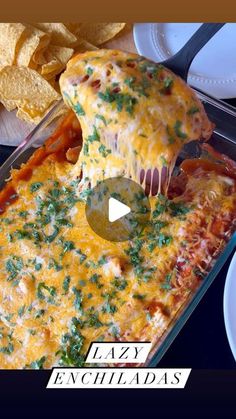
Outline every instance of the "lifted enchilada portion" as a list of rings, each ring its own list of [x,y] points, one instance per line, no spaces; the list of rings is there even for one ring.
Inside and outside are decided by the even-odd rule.
[[[167,195],[159,194],[150,198],[152,212],[149,225],[132,240],[120,243],[109,242],[97,236],[88,225],[85,215],[85,204],[91,193],[91,183],[105,174],[99,171],[90,144],[103,143],[103,133],[96,124],[94,133],[86,133],[87,124],[81,127],[73,115],[69,114],[62,125],[42,147],[38,149],[20,170],[12,170],[11,179],[0,193],[0,260],[0,368],[49,368],[54,365],[73,366],[82,366],[89,344],[94,340],[115,341],[151,341],[154,345],[160,340],[196,290],[235,229],[236,205],[235,164],[207,147],[208,159],[185,160],[178,175],[172,175]],[[113,152],[101,154],[101,162],[110,175],[112,167],[126,169],[121,155],[116,155],[112,161]],[[201,135],[208,137],[211,126],[200,104],[200,127],[196,140]],[[95,168],[90,177],[84,175],[84,169],[89,160],[83,150],[87,141]],[[125,124],[123,107],[120,112],[121,124]],[[102,122],[106,116],[100,113]]]
[[[83,148],[76,168],[82,168],[83,176],[82,181],[86,183],[84,179],[89,178],[91,185],[95,186],[97,181],[106,178],[122,175],[131,178],[138,183],[144,184],[148,179],[148,171],[157,169],[158,175],[158,192],[162,190],[166,192],[177,157],[183,145],[193,140],[208,139],[212,132],[212,125],[208,119],[203,106],[190,87],[180,78],[164,67],[137,55],[120,51],[106,50],[99,50],[79,54],[69,61],[67,68],[59,80],[63,97],[65,101],[75,112],[80,122],[83,133]]]

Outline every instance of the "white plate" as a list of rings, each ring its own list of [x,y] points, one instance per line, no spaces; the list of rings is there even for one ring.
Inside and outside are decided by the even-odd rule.
[[[236,253],[235,253],[230,265],[227,276],[225,285],[224,294],[224,316],[226,331],[229,342],[233,355],[236,361]]]
[[[215,97],[223,99],[236,97],[236,23],[227,23],[208,43],[198,54],[191,65],[188,80],[189,84],[206,92]],[[134,25],[134,41],[139,54],[158,62],[165,60],[176,53],[187,41],[202,23],[139,23]]]

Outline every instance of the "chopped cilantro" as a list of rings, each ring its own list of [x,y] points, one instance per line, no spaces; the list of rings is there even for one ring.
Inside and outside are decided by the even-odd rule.
[[[167,78],[166,76],[163,82],[163,86],[160,90],[160,93],[163,94],[169,94],[173,85],[173,79],[171,77],[167,76]]]
[[[118,337],[120,332],[119,333],[119,329],[118,326],[114,325],[111,327],[111,333],[114,338]]]
[[[187,112],[188,115],[192,115],[200,111],[200,109],[196,106],[192,106]]]
[[[77,248],[76,253],[80,256],[79,261],[80,259],[80,264],[82,264],[87,258],[87,256],[83,253],[82,252],[79,248],[78,250]]]
[[[43,184],[42,182],[35,182],[31,184],[30,187],[30,191],[31,193],[35,192],[40,189]]]
[[[14,347],[12,343],[10,341],[7,346],[4,346],[0,347],[0,353],[6,354],[9,355],[14,351]]]
[[[110,154],[111,154],[111,150],[106,148],[105,145],[101,144],[98,149],[99,153],[105,158]]]
[[[100,280],[101,276],[102,275],[99,275],[95,273],[96,274],[93,274],[90,278],[90,282],[94,284],[96,284],[97,288],[99,289],[103,287],[103,283],[102,285],[99,280]]]
[[[133,294],[132,296],[134,299],[143,300],[145,299],[146,295],[144,294]]]
[[[16,278],[20,271],[22,270],[23,266],[23,261],[21,257],[16,256],[12,256],[11,258],[7,260],[5,266],[8,273],[10,274],[8,278],[6,279],[9,281],[11,281]]]
[[[107,124],[106,120],[104,116],[100,114],[96,114],[95,117],[96,118],[100,120],[104,123],[105,126],[107,126]]]
[[[53,286],[48,286],[44,283],[46,282],[40,282],[37,287],[37,291],[36,294],[38,299],[43,300],[44,300],[49,303],[53,303],[54,302],[54,298],[56,295],[56,288]]]
[[[93,74],[93,68],[89,67],[86,69],[87,76],[88,74],[89,76]]]
[[[165,290],[168,290],[172,289],[171,282],[171,280],[172,274],[170,273],[166,275],[165,278],[165,283],[164,281],[161,285],[161,288]]]
[[[75,296],[75,298],[74,305],[77,311],[81,311],[82,307],[82,296],[81,291],[76,288],[77,287],[73,287],[72,290]]]
[[[107,260],[106,256],[101,256],[98,261],[98,266],[102,266],[102,265],[106,264]]]
[[[98,313],[96,312],[92,312],[94,313],[88,314],[88,316],[84,323],[87,327],[95,328],[95,329],[99,328],[103,326],[103,323],[99,320]]]
[[[168,166],[166,158],[162,155],[160,156],[160,160],[161,162],[163,167],[167,167]]]
[[[78,328],[80,322],[77,318],[73,317],[71,323],[70,332],[65,334],[62,338],[62,345],[56,355],[60,355],[59,363],[61,366],[82,367],[84,364],[84,356],[80,354],[84,342],[84,338],[81,334]]]
[[[54,241],[54,240],[57,236],[59,233],[59,229],[56,225],[52,226],[54,227],[54,230],[52,234],[48,235],[47,236],[44,232],[44,239],[46,243],[50,243]]]
[[[93,143],[95,141],[100,141],[100,136],[95,125],[93,125],[93,132],[92,134],[88,136],[87,141],[91,143]]]
[[[106,313],[113,314],[116,312],[117,312],[117,307],[109,302],[108,300],[103,306],[102,308],[102,312]]]
[[[21,218],[26,218],[29,214],[29,212],[27,211],[21,211],[18,213]]]
[[[184,202],[170,202],[169,207],[171,211],[171,215],[174,216],[179,216],[187,214],[190,210],[191,212],[191,208],[187,207]]]
[[[57,272],[63,269],[63,266],[58,263],[54,258],[52,258],[49,260],[48,267],[49,269],[54,268]]]
[[[186,139],[187,138],[187,134],[181,131],[182,123],[182,122],[178,120],[175,122],[174,129],[176,136],[182,139]]]
[[[36,263],[35,266],[35,270],[37,271],[41,270],[42,267],[42,263]]]
[[[168,76],[164,79],[164,88],[166,89],[170,89],[173,85],[173,78],[172,78]]]
[[[32,237],[31,233],[29,231],[25,230],[19,230],[19,229],[15,231],[14,234],[15,238],[20,240],[23,239],[31,239]]]
[[[119,277],[115,278],[112,282],[112,283],[117,289],[121,291],[125,289],[127,287],[128,283],[125,279],[121,278],[117,278]]]
[[[56,199],[59,198],[62,193],[62,192],[61,190],[57,188],[54,188],[50,190],[49,193],[52,197]]]
[[[63,285],[64,294],[67,294],[69,290],[69,286],[71,281],[71,277],[69,276],[67,276],[64,278]]]
[[[46,356],[44,356],[39,359],[32,362],[28,365],[27,364],[25,368],[33,369],[40,370],[38,369],[43,369],[45,361],[46,361]]]
[[[35,319],[37,319],[44,315],[45,313],[45,309],[40,309],[36,311],[35,315]]]
[[[135,81],[136,81],[136,77],[128,77],[130,78],[126,78],[124,81],[124,82],[127,86],[132,88]]]
[[[133,114],[134,107],[137,102],[136,98],[126,93],[122,93],[120,92],[116,93],[112,92],[108,87],[104,93],[100,92],[98,93],[98,97],[102,100],[108,103],[112,103],[115,102],[116,106],[118,112],[121,112],[123,109],[131,115]]]
[[[79,102],[77,100],[75,105],[73,105],[73,106],[76,114],[80,116],[84,116],[85,114],[85,112],[83,108]]]
[[[63,244],[63,253],[65,253],[74,249],[75,249],[75,245],[73,241],[64,241]]]
[[[83,147],[83,151],[84,155],[88,156],[89,154],[89,147],[88,143],[85,143],[84,141]]]
[[[25,311],[25,305],[21,306],[18,310],[18,313],[19,317],[22,317]]]
[[[12,242],[13,241],[13,237],[12,234],[8,233],[7,234],[7,238],[8,242]]]
[[[173,238],[174,237],[166,235],[162,233],[161,232],[157,240],[158,247],[168,246],[168,245],[172,242]]]

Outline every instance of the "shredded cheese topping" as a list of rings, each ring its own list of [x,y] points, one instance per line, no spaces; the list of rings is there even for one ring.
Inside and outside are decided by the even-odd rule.
[[[109,242],[97,236],[88,225],[85,215],[85,205],[94,184],[103,178],[122,174],[128,175],[139,181],[140,170],[156,167],[160,170],[167,164],[169,178],[178,152],[184,143],[201,136],[208,137],[211,126],[201,105],[187,86],[168,71],[145,60],[119,52],[98,51],[73,59],[61,81],[64,96],[79,118],[81,124],[70,114],[48,141],[18,170],[12,170],[10,180],[0,194],[0,368],[50,368],[56,365],[83,367],[87,349],[92,341],[151,341],[154,348],[202,282],[207,272],[235,229],[236,213],[235,169],[224,156],[216,155],[217,163],[204,159],[184,161],[180,174],[171,177],[168,196],[160,193],[150,198],[151,210],[150,223],[132,240],[120,243]],[[120,90],[110,91],[112,84],[117,83]],[[100,88],[94,90],[98,79]]]
[[[165,68],[139,56],[118,51],[106,50],[99,50],[79,54],[69,62],[66,70],[60,80],[61,90],[65,101],[75,112],[81,124],[83,135],[83,147],[76,170],[80,167],[83,173],[83,179],[89,178],[92,186],[96,185],[97,181],[106,178],[121,175],[131,177],[134,181],[144,183],[149,169],[153,172],[156,168],[159,174],[159,183],[158,192],[162,187],[166,191],[178,155],[183,145],[192,140],[209,137],[212,126],[207,117],[202,105],[193,92],[181,79]]]

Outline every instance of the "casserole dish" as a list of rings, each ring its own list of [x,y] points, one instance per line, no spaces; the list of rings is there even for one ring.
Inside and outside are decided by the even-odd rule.
[[[208,275],[204,277],[200,287],[197,290],[190,294],[184,305],[178,310],[177,314],[168,326],[163,334],[154,345],[147,361],[146,366],[153,366],[157,364],[185,322],[201,299],[223,265],[235,246],[236,240],[235,232],[217,259]],[[232,108],[223,104],[219,101],[216,101],[200,92],[197,93],[204,104],[210,120],[216,124],[213,136],[210,142],[214,143],[214,148],[218,151],[227,155],[236,160],[236,140],[235,131],[235,112]],[[11,168],[19,168],[21,164],[26,162],[31,154],[33,153],[35,144],[39,142],[44,142],[52,133],[64,117],[66,110],[63,102],[59,102],[48,114],[26,139],[13,153],[0,169],[1,187],[3,187],[6,179],[8,179]],[[197,157],[200,149],[195,144],[189,143],[182,152],[177,163],[178,166],[185,157]]]

